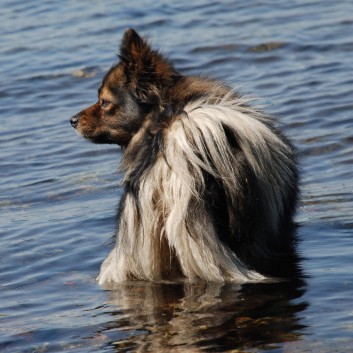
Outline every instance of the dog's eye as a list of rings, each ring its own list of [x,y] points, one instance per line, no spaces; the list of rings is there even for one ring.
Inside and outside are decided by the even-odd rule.
[[[101,101],[101,107],[106,108],[110,106],[111,104],[111,102],[107,100],[103,99]]]

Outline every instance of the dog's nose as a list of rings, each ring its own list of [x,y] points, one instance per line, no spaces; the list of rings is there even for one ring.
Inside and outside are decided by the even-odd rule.
[[[72,116],[70,120],[71,125],[72,125],[75,129],[77,125],[79,120],[79,114],[75,114],[77,115]]]

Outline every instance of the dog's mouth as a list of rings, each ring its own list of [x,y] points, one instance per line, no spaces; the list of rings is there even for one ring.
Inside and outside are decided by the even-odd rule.
[[[97,144],[115,144],[121,147],[127,146],[131,139],[131,133],[123,129],[119,129],[107,131],[104,130],[100,127],[94,127],[87,125],[85,120],[85,116],[79,113],[70,118],[70,125],[74,128],[77,135]]]
[[[83,131],[82,132],[82,128],[79,125],[80,116],[78,113],[70,118],[70,123],[73,128],[74,128],[77,135],[93,142],[96,142],[92,140],[92,136],[91,136]]]

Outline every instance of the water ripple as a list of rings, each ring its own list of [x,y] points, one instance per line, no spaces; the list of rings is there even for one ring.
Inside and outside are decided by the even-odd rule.
[[[353,69],[351,55],[353,48],[353,3],[314,0],[285,2],[257,1],[231,1],[155,2],[146,0],[117,3],[111,0],[92,3],[68,1],[30,1],[5,0],[0,3],[2,45],[0,49],[0,211],[0,308],[0,350],[6,352],[108,351],[245,351],[332,352],[336,351],[353,352],[351,303],[352,283],[353,153]],[[109,294],[103,291],[94,283],[100,264],[108,252],[114,231],[116,206],[121,194],[120,184],[122,176],[117,170],[121,156],[120,149],[89,144],[76,136],[69,123],[69,117],[95,101],[102,76],[115,61],[121,35],[127,27],[134,27],[149,37],[152,43],[170,57],[180,71],[189,74],[204,73],[227,82],[247,95],[262,97],[267,111],[274,114],[285,127],[301,157],[302,185],[302,201],[298,216],[298,233],[303,271],[307,276],[307,286],[303,282],[260,286],[225,286],[128,284]]]

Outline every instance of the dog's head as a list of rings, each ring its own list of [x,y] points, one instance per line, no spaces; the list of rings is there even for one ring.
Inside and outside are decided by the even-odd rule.
[[[134,135],[144,123],[147,117],[152,115],[157,109],[162,112],[168,89],[181,77],[170,63],[157,51],[151,49],[147,42],[138,35],[132,28],[125,32],[121,43],[119,56],[120,62],[113,66],[105,76],[98,91],[98,101],[88,108],[73,116],[70,120],[71,124],[81,135],[95,143],[108,143],[126,146]]]

